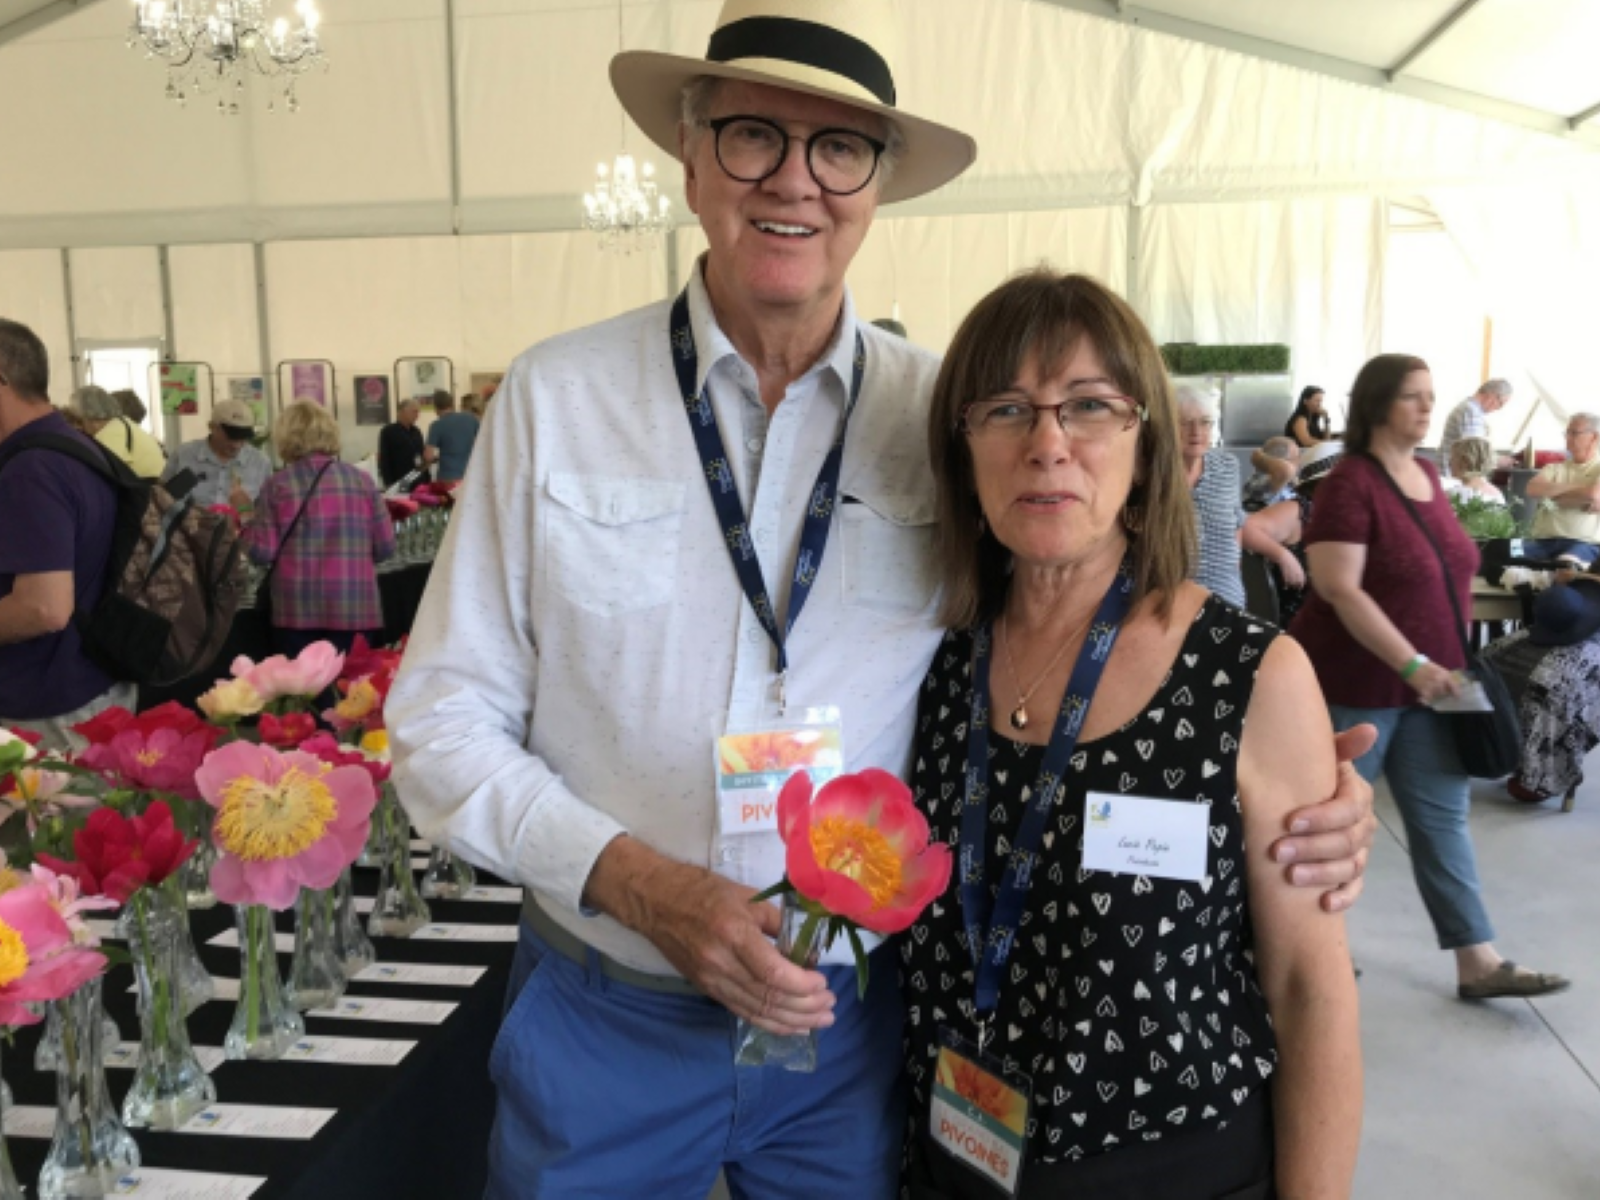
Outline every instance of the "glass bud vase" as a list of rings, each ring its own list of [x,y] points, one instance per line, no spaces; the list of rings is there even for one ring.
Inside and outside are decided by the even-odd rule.
[[[224,1041],[225,1056],[231,1060],[273,1060],[281,1058],[305,1032],[304,1019],[287,1000],[277,959],[273,911],[261,905],[242,905],[235,908],[241,957],[240,995],[233,1019]]]
[[[426,899],[461,899],[476,883],[476,872],[470,864],[454,856],[449,850],[442,847],[433,847],[420,887],[421,895]]]
[[[24,1194],[18,1183],[10,1160],[9,1151],[2,1132],[0,1132],[0,1200],[24,1200]],[[12,1103],[9,1089],[0,1087],[0,1131],[3,1131],[5,1111]],[[0,1039],[1,1044],[5,1039]]]
[[[198,845],[180,873],[187,907],[191,909],[210,909],[216,905],[217,899],[210,886],[210,873],[217,860],[217,851],[212,840],[213,808],[202,803],[188,805],[195,826],[194,835],[198,840]]]
[[[376,952],[362,925],[356,910],[351,867],[346,867],[339,877],[335,891],[334,950],[347,980],[353,979],[377,960]]]
[[[176,872],[160,885],[160,903],[176,922],[175,942],[178,959],[178,981],[185,1014],[190,1014],[213,997],[215,988],[211,975],[200,959],[187,914],[191,904],[181,872]]]
[[[381,868],[388,855],[388,835],[386,823],[382,818],[383,809],[390,801],[392,794],[392,788],[387,782],[380,786],[379,804],[375,807],[370,823],[368,838],[355,865],[372,868]]]
[[[300,1012],[328,1007],[344,993],[347,981],[335,948],[335,895],[333,889],[313,890],[301,888],[296,907],[296,939],[287,992],[289,1003]]]
[[[195,1055],[188,1033],[182,984],[180,944],[187,931],[187,907],[171,905],[168,898],[143,888],[131,898],[130,946],[137,983],[141,1029],[140,1056],[122,1107],[123,1123],[130,1127],[174,1131],[216,1098],[216,1086]]]
[[[778,1067],[797,1072],[814,1072],[817,1064],[817,1034],[815,1030],[800,1034],[782,1035],[771,1033],[740,1018],[736,1032],[736,1065],[743,1067]],[[776,948],[794,963],[808,969],[815,967],[823,947],[821,943],[827,918],[804,911],[794,893],[783,895],[781,928]]]
[[[375,813],[375,824],[382,823],[385,850],[374,907],[368,919],[367,930],[372,937],[391,937],[408,938],[431,920],[431,912],[417,889],[410,863],[410,851],[406,820],[391,786],[386,783],[383,796]]]
[[[57,1069],[60,1063],[61,1045],[61,1010],[54,1004],[43,1004],[36,1006],[45,1009],[45,1028],[35,1049],[34,1068],[41,1073],[48,1073]],[[114,1020],[102,1010],[102,1040],[104,1045],[115,1046],[121,1043],[121,1032]],[[126,932],[119,929],[118,936],[126,941]]]
[[[52,1004],[60,1010],[61,1050],[57,1072],[57,1109],[51,1146],[39,1179],[38,1191],[42,1200],[111,1195],[120,1175],[141,1165],[138,1146],[119,1120],[110,1100],[104,1072],[102,1005],[103,978],[95,978],[72,995]]]

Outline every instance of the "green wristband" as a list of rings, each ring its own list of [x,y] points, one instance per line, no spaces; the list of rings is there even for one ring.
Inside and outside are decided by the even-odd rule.
[[[1409,681],[1422,667],[1431,661],[1425,656],[1418,653],[1399,672],[1402,681]]]

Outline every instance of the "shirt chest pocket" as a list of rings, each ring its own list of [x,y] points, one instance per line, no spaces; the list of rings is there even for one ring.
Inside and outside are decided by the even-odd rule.
[[[551,501],[547,523],[549,583],[557,593],[584,610],[603,616],[614,616],[662,605],[671,598],[675,582],[685,500],[685,485],[681,482],[643,478],[555,473],[550,476],[546,488]]]
[[[922,494],[853,492],[845,494],[840,507],[842,570],[845,603],[891,615],[909,615],[923,612],[931,605],[938,588],[934,504],[932,496]]]

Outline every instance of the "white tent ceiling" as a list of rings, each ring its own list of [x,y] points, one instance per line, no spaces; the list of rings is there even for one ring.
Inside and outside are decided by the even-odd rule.
[[[1034,211],[1074,207],[1357,193],[1420,195],[1430,188],[1600,168],[1600,119],[1566,128],[1600,84],[1591,67],[1600,44],[1600,4],[1585,0],[1164,0],[1138,6],[1098,0],[894,0],[905,48],[902,93],[917,110],[973,130],[983,147],[978,167],[955,185],[895,212],[901,215]],[[571,229],[597,157],[644,146],[611,99],[603,65],[618,46],[614,0],[322,0],[331,71],[305,80],[298,117],[266,116],[258,97],[238,119],[163,102],[160,66],[125,48],[128,4],[91,0],[0,0],[0,85],[9,91],[8,151],[33,177],[0,195],[0,247],[186,242]],[[719,7],[718,0],[626,0],[625,44],[700,54]],[[1457,19],[1420,54],[1412,53],[1453,14]],[[1414,58],[1392,84],[1383,69]]]

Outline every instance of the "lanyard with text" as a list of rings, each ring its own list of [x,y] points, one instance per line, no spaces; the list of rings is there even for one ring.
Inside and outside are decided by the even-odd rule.
[[[785,703],[784,684],[788,668],[786,637],[796,623],[822,564],[838,488],[847,425],[860,395],[865,369],[865,344],[860,332],[856,333],[853,376],[850,393],[837,434],[814,485],[803,526],[790,595],[785,628],[780,630],[752,540],[744,508],[737,493],[725,447],[707,394],[695,390],[698,363],[686,291],[676,299],[671,312],[671,343],[673,360],[694,439],[701,458],[711,496],[739,582],[756,615],[776,649],[780,707]]]
[[[1027,808],[1023,816],[992,911],[984,876],[989,814],[988,759],[990,708],[989,663],[992,634],[990,625],[981,626],[975,633],[971,713],[968,729],[968,759],[960,836],[960,897],[976,982],[975,1009],[979,1023],[984,1026],[996,1007],[1002,973],[1007,962],[1044,833],[1094,695],[1132,600],[1133,580],[1129,563],[1124,562],[1100,605],[1075,665]]]

